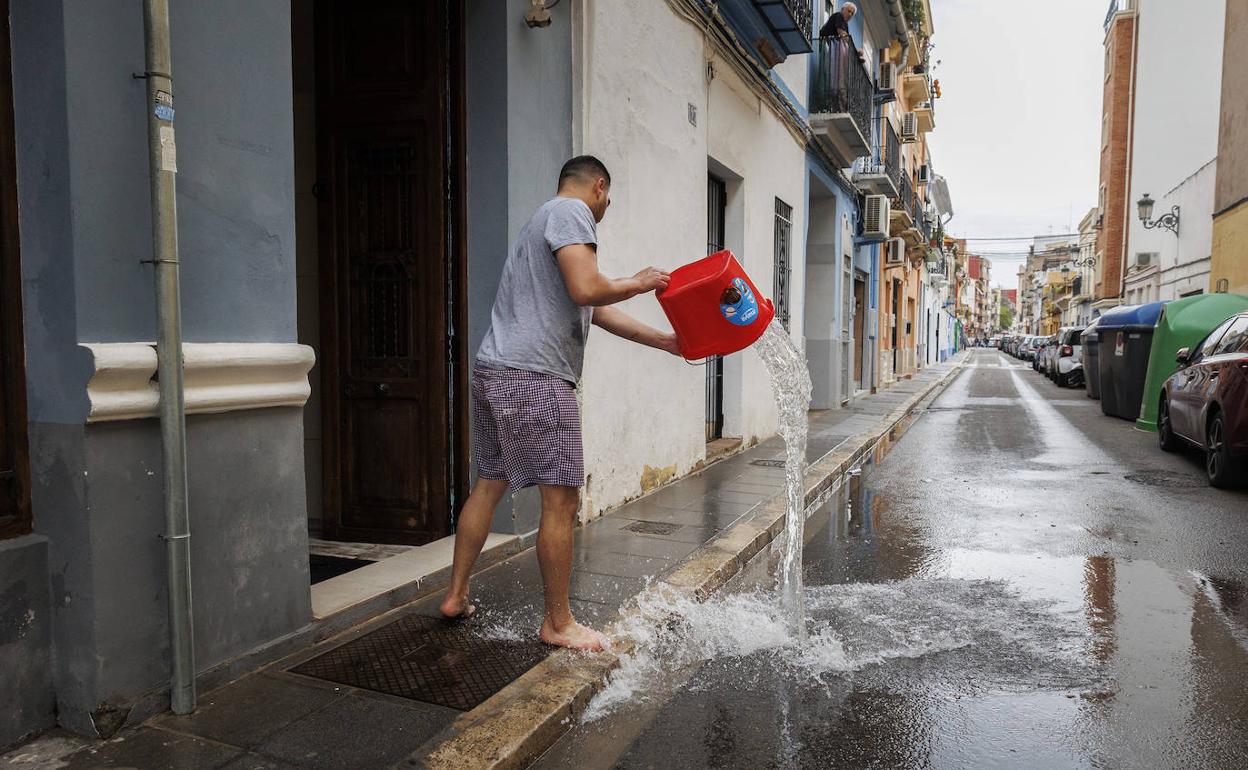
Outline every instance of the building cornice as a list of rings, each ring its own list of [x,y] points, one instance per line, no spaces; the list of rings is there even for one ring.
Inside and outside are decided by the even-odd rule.
[[[202,414],[277,407],[303,407],[310,394],[308,374],[315,362],[315,352],[308,346],[291,343],[185,343],[183,347],[184,393],[187,414]],[[87,423],[150,418],[158,415],[159,395],[156,380],[157,357],[154,343],[83,343],[92,356],[95,368],[86,386],[90,407]]]

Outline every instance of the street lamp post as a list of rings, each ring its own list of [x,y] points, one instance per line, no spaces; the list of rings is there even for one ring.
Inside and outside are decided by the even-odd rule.
[[[1180,215],[1180,209],[1179,205],[1174,205],[1169,213],[1164,214],[1156,220],[1152,220],[1152,216],[1155,202],[1147,192],[1137,203],[1139,218],[1146,230],[1160,227],[1172,231],[1177,237],[1179,233]]]

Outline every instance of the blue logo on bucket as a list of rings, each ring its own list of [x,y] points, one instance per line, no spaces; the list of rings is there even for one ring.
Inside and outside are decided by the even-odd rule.
[[[740,294],[741,298],[733,304],[721,304],[720,309],[724,318],[734,325],[743,326],[748,326],[757,319],[759,315],[758,304],[755,296],[749,286],[743,279],[738,277],[733,279],[732,284]]]

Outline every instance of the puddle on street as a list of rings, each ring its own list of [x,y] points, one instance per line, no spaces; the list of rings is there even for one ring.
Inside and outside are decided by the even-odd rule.
[[[534,766],[543,768],[964,766],[1125,767],[1244,767],[1248,752],[1248,596],[1243,585],[1203,574],[1169,572],[1153,564],[1110,557],[928,547],[912,518],[890,514],[889,500],[872,492],[869,469],[853,477],[807,521],[804,557],[806,640],[792,634],[774,589],[781,544],[758,558],[727,590],[704,605],[652,598],[633,634],[640,644],[578,724]]]

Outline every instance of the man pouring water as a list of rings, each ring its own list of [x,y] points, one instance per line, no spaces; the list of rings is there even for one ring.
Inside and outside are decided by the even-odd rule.
[[[581,374],[587,335],[591,324],[628,340],[679,356],[675,335],[643,324],[612,305],[632,297],[667,287],[670,274],[653,266],[627,278],[607,278],[598,268],[596,224],[602,220],[610,203],[610,175],[604,164],[593,156],[577,156],[562,166],[556,196],[542,205],[522,229],[509,251],[493,306],[490,326],[477,354],[472,377],[474,459],[478,477],[461,512],[457,526],[451,582],[440,610],[447,618],[468,617],[476,610],[469,600],[469,575],[489,532],[495,508],[507,491],[538,485],[542,508],[536,548],[544,586],[545,614],[538,636],[548,644],[587,650],[600,650],[609,643],[602,634],[579,624],[570,613],[569,596],[574,530],[584,476],[580,415],[574,388]]]

